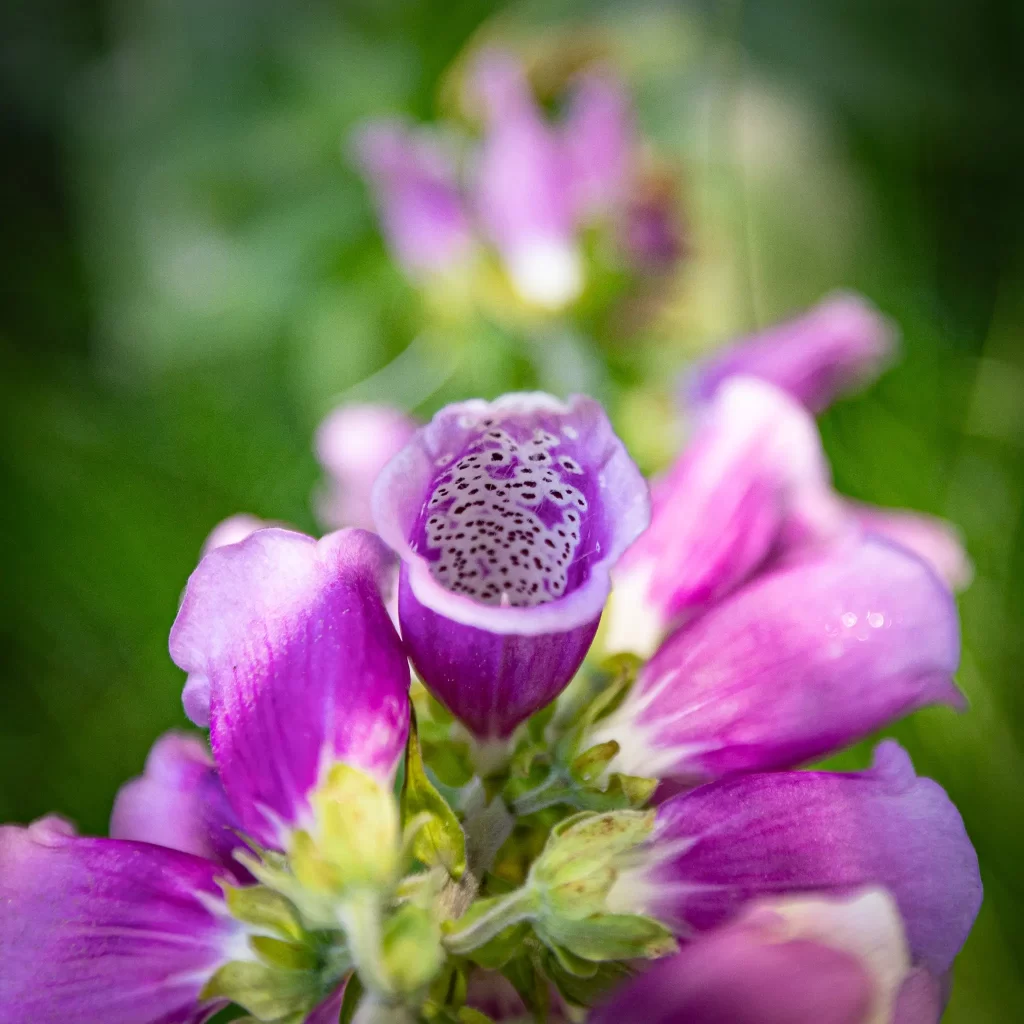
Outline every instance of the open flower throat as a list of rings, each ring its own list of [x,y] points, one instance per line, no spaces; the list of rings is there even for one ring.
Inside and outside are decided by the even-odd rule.
[[[420,533],[433,577],[446,589],[492,605],[528,607],[555,600],[579,584],[583,570],[576,556],[587,524],[590,502],[584,492],[589,477],[566,448],[576,431],[563,425],[562,436],[542,427],[491,417],[484,418],[459,454],[441,456],[442,471],[432,483]]]

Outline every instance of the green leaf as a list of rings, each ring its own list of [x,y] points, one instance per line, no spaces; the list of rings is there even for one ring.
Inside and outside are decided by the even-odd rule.
[[[405,786],[402,796],[402,810],[404,822],[422,817],[423,821],[412,840],[412,851],[417,860],[429,867],[440,865],[454,878],[459,879],[465,872],[467,863],[465,836],[455,814],[427,776],[418,739],[415,714],[412,715],[405,765]]]

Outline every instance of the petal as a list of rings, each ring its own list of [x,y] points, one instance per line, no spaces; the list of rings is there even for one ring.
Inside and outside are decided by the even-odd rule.
[[[273,528],[256,533],[240,544],[211,552],[193,573],[171,635],[171,655],[179,666],[201,680],[210,697],[208,712],[214,756],[226,791],[246,833],[266,845],[280,846],[285,838],[279,825],[295,825],[308,811],[307,796],[334,761],[343,761],[383,779],[389,778],[404,747],[408,724],[408,664],[378,591],[378,578],[388,565],[388,552],[373,535],[359,530],[340,530],[318,542],[299,534]]]
[[[894,1024],[938,1024],[944,1011],[946,1001],[941,980],[924,969],[919,969],[910,975],[901,989],[894,1017]]]
[[[410,440],[417,427],[416,422],[399,410],[385,405],[351,404],[338,407],[325,418],[316,432],[315,447],[317,457],[329,476],[329,487],[319,502],[319,515],[322,520],[333,527],[352,526],[372,528],[371,494],[374,481],[388,461]]]
[[[629,650],[648,656],[672,623],[723,597],[759,569],[779,544],[794,544],[805,536],[830,537],[844,529],[846,518],[830,487],[830,478],[815,424],[807,412],[778,389],[750,377],[729,380],[705,412],[693,440],[672,469],[652,490],[652,525],[616,568],[614,576],[619,599],[613,593],[606,642],[612,651]]]
[[[940,518],[906,510],[888,509],[852,502],[846,502],[848,510],[863,530],[883,537],[910,550],[929,563],[937,574],[956,592],[967,588],[973,576],[973,565],[963,546],[962,538],[956,527]]]
[[[699,405],[710,399],[724,381],[736,375],[751,375],[767,381],[785,390],[815,413],[821,411],[840,395],[872,381],[884,368],[894,352],[895,335],[891,324],[867,301],[855,294],[839,293],[827,298],[804,315],[739,341],[696,367],[687,382],[688,399]]]
[[[937,783],[917,777],[907,755],[894,741],[880,743],[872,769],[858,773],[792,772],[757,774],[707,785],[668,801],[660,807],[649,862],[622,875],[615,896],[619,905],[650,913],[686,932],[707,930],[733,918],[750,900],[792,893],[843,894],[867,885],[882,886],[893,895],[903,917],[913,961],[938,974],[946,972],[965,941],[980,906],[982,891],[977,858],[959,814]]]
[[[601,725],[592,742],[617,739],[621,749],[613,770],[697,782],[745,771],[792,767],[843,746],[920,707],[935,703],[963,704],[952,678],[959,661],[958,618],[951,595],[925,564],[911,554],[873,537],[836,546],[824,555],[767,573],[671,636],[642,670],[624,704]]]
[[[218,866],[198,857],[141,843],[75,837],[44,822],[25,828],[10,826],[0,829],[0,959],[0,1004],[7,1024],[199,1024],[223,1004],[199,1003],[199,992],[214,971],[245,943],[238,925],[216,909],[222,893],[217,884]]]
[[[423,680],[464,722],[488,735],[507,735],[525,716],[555,698],[583,658],[609,592],[609,568],[648,523],[649,505],[646,485],[596,402],[576,395],[565,403],[544,394],[512,394],[491,403],[475,401],[444,408],[382,472],[373,491],[377,530],[404,563],[400,608],[404,641]],[[500,679],[491,673],[501,659]]]
[[[581,260],[576,241],[569,166],[555,130],[546,123],[533,98],[523,69],[514,56],[502,51],[488,50],[481,55],[469,80],[478,105],[484,109],[486,132],[477,157],[474,179],[476,207],[481,224],[503,258],[513,284],[524,300],[545,308],[559,309],[576,298],[583,286]]]
[[[630,184],[635,144],[632,108],[624,84],[610,72],[590,70],[575,82],[563,131],[564,144],[577,218],[604,214],[623,201]]]
[[[205,555],[210,551],[223,546],[240,542],[257,530],[265,528],[271,524],[254,516],[242,513],[229,517],[217,524],[209,534],[203,545],[201,555]]]
[[[866,1024],[870,995],[868,980],[854,958],[818,943],[800,940],[777,943],[766,942],[750,927],[725,928],[686,946],[680,954],[659,962],[640,977],[622,987],[612,999],[589,1016],[591,1024],[618,1024],[623,1021],[642,1021],[651,1024]]]
[[[398,120],[379,120],[364,125],[353,137],[356,162],[374,190],[386,238],[396,258],[412,276],[423,276],[451,270],[466,262],[474,246],[470,225],[459,192],[454,162],[441,140],[413,130]]]
[[[344,997],[345,984],[342,984],[311,1012],[306,1016],[305,1024],[338,1024],[341,1009]]]
[[[118,793],[111,816],[110,833],[112,838],[146,842],[193,854],[214,861],[238,878],[248,875],[233,859],[232,851],[243,845],[236,833],[240,825],[230,806],[205,744],[196,737],[171,731],[158,739],[151,750],[142,776],[125,784]]]

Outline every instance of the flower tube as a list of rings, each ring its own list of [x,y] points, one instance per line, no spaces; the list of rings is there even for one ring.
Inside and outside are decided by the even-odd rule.
[[[844,895],[864,885],[882,886],[893,895],[905,925],[912,963],[942,977],[965,941],[981,903],[982,890],[976,855],[956,809],[938,784],[916,776],[908,755],[892,740],[879,744],[872,769],[856,773],[794,772],[755,774],[707,785],[669,800],[659,807],[656,827],[645,858],[621,876],[608,902],[670,922],[681,935],[705,931],[735,918],[750,901],[769,896],[809,893]]]
[[[822,412],[838,395],[857,389],[877,377],[891,357],[895,347],[894,332],[889,322],[863,298],[851,293],[838,293],[827,298],[804,315],[763,331],[713,354],[689,374],[687,389],[689,400],[698,405],[710,399],[726,379],[739,375],[757,376],[785,390],[814,413]]]
[[[444,408],[385,468],[374,489],[374,513],[379,534],[401,558],[399,609],[403,640],[418,672],[437,697],[480,738],[505,738],[523,720],[556,697],[579,667],[594,636],[609,589],[609,569],[649,522],[647,486],[596,402],[577,396],[564,403],[544,393],[510,394],[494,402],[472,401]]]

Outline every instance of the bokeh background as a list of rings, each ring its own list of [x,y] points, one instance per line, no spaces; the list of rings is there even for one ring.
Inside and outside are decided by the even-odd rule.
[[[960,680],[972,712],[923,711],[896,729],[922,772],[940,779],[962,810],[984,866],[986,906],[962,957],[949,1022],[1019,1022],[1024,998],[1024,266],[1022,227],[1024,5],[956,0],[725,0],[687,5],[542,3],[505,7],[490,0],[41,0],[3,5],[0,26],[3,144],[0,255],[0,512],[3,582],[0,592],[0,820],[26,820],[57,807],[86,830],[103,832],[117,785],[137,771],[158,732],[182,724],[180,674],[167,658],[166,634],[205,535],[218,520],[241,510],[316,531],[310,498],[320,476],[310,441],[319,419],[340,400],[387,400],[424,416],[452,398],[538,385],[564,393],[581,387],[603,397],[646,469],[657,469],[674,446],[673,382],[688,358],[732,336],[804,308],[835,287],[860,289],[902,327],[902,360],[867,393],[834,405],[821,422],[839,489],[861,499],[934,511],[961,524],[977,575],[961,600],[965,650]],[[524,340],[513,326],[438,319],[425,329],[421,298],[387,257],[366,189],[345,157],[342,141],[359,119],[391,111],[429,120],[443,105],[445,74],[479,31],[530,34],[569,47],[596,34],[613,44],[630,81],[644,134],[672,161],[688,226],[688,254],[670,312],[630,344],[557,335]],[[835,760],[846,767],[865,763],[866,745]]]

